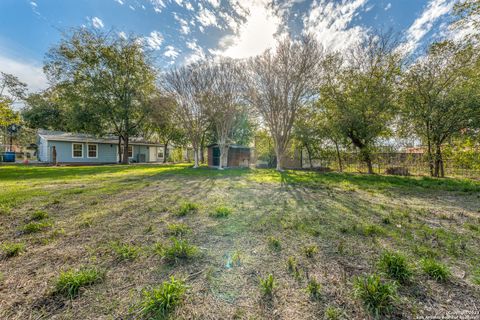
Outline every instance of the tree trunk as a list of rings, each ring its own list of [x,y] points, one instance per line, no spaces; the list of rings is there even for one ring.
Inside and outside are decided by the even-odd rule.
[[[122,138],[119,134],[118,139],[118,145],[117,149],[118,153],[118,163],[122,163]]]
[[[276,169],[278,171],[284,171],[283,166],[283,150],[277,145],[275,148],[276,158],[277,156]]]
[[[370,151],[365,147],[362,147],[360,150],[361,158],[362,156],[363,161],[367,164],[368,174],[374,174],[371,157]]]
[[[428,146],[427,151],[428,161],[430,174],[432,177],[435,176],[434,171],[434,163],[432,154],[431,143],[431,142],[428,138],[427,145]]]
[[[227,160],[228,154],[228,149],[227,144],[223,141],[219,141],[218,145],[219,147],[220,154],[219,165],[218,169],[222,170],[223,168],[228,166]]]
[[[128,152],[129,140],[129,136],[126,134],[123,139],[124,141],[124,146],[123,153],[122,164],[128,164],[129,162]]]
[[[312,160],[311,151],[309,147],[307,146],[309,145],[305,145],[306,150],[307,148],[308,157],[309,161],[310,169],[313,169],[313,164]]]
[[[339,167],[339,171],[342,172],[343,172],[343,166],[341,157],[338,144],[335,140],[334,142],[336,150],[336,153]]]
[[[436,144],[435,153],[434,172],[434,176],[437,177],[444,177],[444,170],[442,154],[441,150],[441,146],[440,144]]]
[[[199,147],[195,146],[193,147],[194,157],[194,168],[198,168],[199,166]]]
[[[163,159],[163,163],[166,163],[167,162],[168,154],[168,141],[166,141],[164,145]]]

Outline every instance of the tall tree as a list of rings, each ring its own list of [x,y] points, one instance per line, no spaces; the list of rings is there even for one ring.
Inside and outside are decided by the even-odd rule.
[[[395,101],[396,91],[396,81],[400,73],[402,57],[395,51],[396,43],[390,35],[370,35],[367,39],[352,48],[342,56],[338,54],[331,55],[323,61],[325,73],[325,80],[320,89],[320,103],[325,110],[332,123],[355,147],[359,149],[361,158],[367,165],[369,174],[373,172],[371,153],[376,139],[388,132],[389,124],[393,118],[396,107]]]
[[[444,176],[444,171],[442,151],[442,145],[452,136],[464,130],[476,125],[480,115],[479,106],[479,81],[478,68],[474,68],[478,61],[478,56],[473,48],[468,45],[459,45],[448,41],[435,44],[431,46],[426,56],[420,59],[410,67],[403,77],[402,107],[404,124],[427,145],[427,151],[430,173],[434,177]]]
[[[242,100],[244,90],[241,77],[241,68],[239,64],[232,60],[222,59],[223,60],[208,63],[205,75],[209,84],[208,91],[205,95],[207,102],[207,111],[211,122],[214,128],[216,136],[216,141],[219,147],[220,153],[219,170],[227,166],[228,152],[228,144],[232,142],[235,126],[240,122],[245,111],[245,106]]]
[[[199,62],[188,65],[179,67],[175,67],[164,74],[162,84],[163,90],[175,100],[177,108],[175,114],[193,148],[194,154],[194,169],[199,167],[202,139],[207,128],[208,124],[208,104],[205,96],[209,89],[210,82],[206,74],[208,74],[208,65],[204,62]]]
[[[14,104],[24,99],[27,91],[27,85],[19,80],[16,76],[2,72],[0,72],[0,128],[2,131],[2,135],[4,139],[8,136],[10,136],[10,145],[11,147],[14,132],[8,128],[18,128],[20,121],[19,113],[14,110]]]
[[[60,43],[49,51],[44,69],[49,79],[57,85],[63,87],[64,98],[76,103],[83,111],[82,116],[101,115],[101,125],[97,126],[94,133],[113,133],[119,137],[119,145],[123,140],[123,152],[122,163],[128,163],[128,155],[129,137],[139,132],[149,111],[148,102],[151,96],[155,91],[155,72],[149,60],[148,51],[141,40],[137,38],[124,38],[112,33],[102,33],[80,28],[65,36]]]
[[[261,55],[250,60],[248,64],[245,82],[247,86],[247,98],[252,106],[257,110],[268,128],[274,142],[274,147],[277,159],[277,170],[283,170],[283,159],[291,137],[291,133],[298,111],[304,103],[308,101],[315,95],[319,77],[319,62],[322,57],[322,50],[318,43],[311,36],[305,36],[297,42],[287,38],[279,42],[275,50],[268,50]]]

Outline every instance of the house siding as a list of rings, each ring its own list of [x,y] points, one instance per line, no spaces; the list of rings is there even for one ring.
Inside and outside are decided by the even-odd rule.
[[[97,154],[97,158],[87,158],[87,143],[79,143],[77,144],[82,144],[83,149],[83,153],[81,158],[72,157],[72,148],[74,143],[76,144],[78,142],[55,141],[48,141],[48,154],[51,154],[55,145],[57,156],[57,162],[72,163],[117,163],[116,145],[111,144],[97,143],[92,143],[98,145]]]

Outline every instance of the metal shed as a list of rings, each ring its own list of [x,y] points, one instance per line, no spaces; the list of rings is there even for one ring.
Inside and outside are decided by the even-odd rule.
[[[234,168],[249,167],[251,160],[251,149],[250,147],[233,144],[228,145],[227,167]],[[220,162],[220,150],[218,144],[212,144],[207,146],[208,150],[208,165],[211,167],[218,167]]]

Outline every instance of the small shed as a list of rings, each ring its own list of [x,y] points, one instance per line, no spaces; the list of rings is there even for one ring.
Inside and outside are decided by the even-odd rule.
[[[228,145],[228,150],[227,167],[232,168],[249,167],[251,159],[251,149],[250,147],[233,144]],[[207,146],[208,150],[208,165],[211,167],[218,167],[220,163],[220,149],[218,144],[212,144]]]

